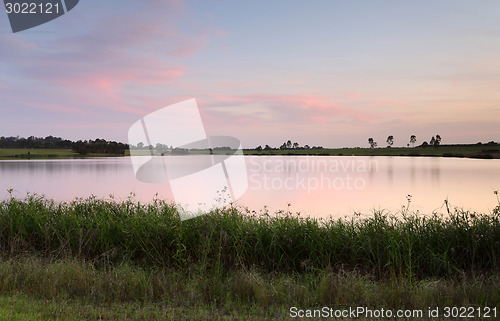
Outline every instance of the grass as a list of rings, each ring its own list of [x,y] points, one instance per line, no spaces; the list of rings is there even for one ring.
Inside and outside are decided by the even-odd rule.
[[[95,154],[81,155],[75,152],[70,149],[0,149],[0,160],[27,159],[65,159],[70,158],[93,157],[99,157],[120,156],[124,155],[100,154]]]
[[[245,155],[310,155],[333,156],[419,156],[452,157],[492,158],[500,158],[499,149],[499,145],[492,145],[484,144],[476,145],[442,145],[437,148],[429,147],[404,148],[400,147],[386,148],[340,148],[332,149],[328,148],[320,149],[274,150],[267,151],[245,150]]]
[[[108,201],[91,198],[59,203],[33,195],[23,200],[12,198],[0,203],[0,252],[11,256],[28,252],[56,258],[71,256],[103,264],[129,262],[151,266],[169,267],[183,269],[195,263],[226,270],[236,267],[248,269],[255,266],[268,272],[299,272],[304,269],[313,270],[340,267],[353,268],[385,278],[444,276],[455,274],[458,270],[470,273],[483,271],[500,270],[500,215],[498,207],[490,215],[457,210],[445,217],[436,215],[425,216],[412,214],[407,211],[393,215],[376,211],[372,217],[330,220],[309,218],[283,211],[272,217],[266,212],[257,213],[234,207],[225,208],[197,218],[181,221],[174,205],[157,200],[150,204],[142,204],[129,200],[122,202]]]
[[[244,155],[308,155],[331,156],[416,156],[439,157],[459,157],[482,158],[500,158],[499,148],[499,144],[481,144],[467,145],[442,145],[438,148],[428,147],[402,148],[401,147],[385,148],[336,148],[312,149],[268,150],[257,151],[253,149],[244,149]],[[54,149],[0,149],[0,159],[34,159],[68,158],[81,157],[81,155],[70,150]],[[115,156],[130,156],[130,151],[126,150],[124,155],[114,155],[92,154],[86,155],[86,157]],[[149,149],[134,150],[135,155],[151,155]],[[214,150],[212,154],[221,155],[230,154],[235,151],[218,150]],[[190,151],[190,155],[208,154],[208,151]]]
[[[500,204],[490,213],[476,213],[455,209],[444,215],[416,216],[406,209],[396,214],[376,212],[372,216],[332,220],[306,218],[283,210],[272,216],[264,210],[259,213],[232,206],[182,222],[174,206],[157,199],[147,205],[130,200],[119,202],[90,198],[58,203],[33,194],[23,199],[11,198],[0,203],[0,319],[98,319],[99,315],[105,319],[246,319],[251,320],[288,319],[290,306],[303,308],[364,306],[391,309],[421,309],[434,306],[498,306],[500,302]]]
[[[181,221],[174,205],[157,200],[150,204],[137,203],[129,200],[122,202],[100,200],[93,197],[62,204],[33,195],[23,200],[12,198],[0,203],[0,252],[12,256],[24,253],[37,253],[47,257],[75,257],[104,264],[130,262],[137,264],[184,269],[193,264],[202,264],[222,270],[257,267],[268,272],[295,272],[340,267],[354,268],[385,278],[444,276],[463,271],[468,273],[493,270],[498,271],[500,267],[500,220],[499,206],[490,214],[473,213],[456,209],[446,217],[436,215],[426,216],[412,214],[406,211],[394,216],[380,211],[367,218],[360,218],[329,220],[309,218],[283,211],[272,217],[266,212],[257,213],[234,207],[225,208],[197,218]]]
[[[80,154],[76,153],[69,149],[0,149],[0,159],[31,159],[33,158],[37,159],[56,158],[65,158],[78,157]]]
[[[258,151],[254,149],[244,149],[244,155],[279,155],[283,156],[290,155],[307,155],[330,156],[419,156],[442,157],[460,157],[483,158],[500,158],[499,148],[498,144],[479,144],[469,145],[463,144],[461,145],[442,145],[436,148],[430,146],[426,147],[405,148],[403,147],[381,148],[334,148],[312,149],[282,149],[264,150]],[[213,150],[213,154],[218,155],[225,155],[235,151],[217,150]],[[150,155],[150,151],[146,149],[135,150],[136,155]],[[209,151],[190,151],[189,155],[206,154]]]
[[[170,269],[149,269],[123,264],[118,265],[110,269],[98,269],[91,263],[76,259],[52,260],[34,257],[0,260],[0,274],[3,279],[0,294],[0,319],[38,320],[43,319],[51,320],[114,319],[153,320],[157,319],[196,320],[225,320],[240,319],[251,320],[288,319],[291,307],[318,309],[325,306],[340,309],[359,306],[396,310],[401,309],[424,310],[430,307],[458,306],[493,307],[500,303],[500,275],[496,275],[469,277],[462,276],[451,279],[428,279],[412,282],[405,280],[375,280],[368,275],[353,271],[332,272],[327,270],[320,273],[307,272],[299,274],[275,273],[269,274],[252,270],[239,270],[223,274],[179,271]]]
[[[143,303],[131,302],[96,304],[91,304],[82,300],[52,299],[42,299],[31,296],[18,294],[14,295],[6,295],[0,296],[0,320],[6,320],[10,321],[17,320],[21,321],[34,320],[73,320],[77,321],[84,320],[187,320],[231,320],[235,319],[242,320],[269,320],[269,317],[262,317],[258,315],[229,313],[205,306],[195,306],[191,307],[181,306],[169,306],[165,304],[155,303]]]

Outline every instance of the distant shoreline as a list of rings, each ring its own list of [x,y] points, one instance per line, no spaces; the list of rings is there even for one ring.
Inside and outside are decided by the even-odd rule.
[[[331,148],[309,149],[267,149],[269,150],[243,149],[244,155],[263,156],[391,156],[414,157],[443,157],[489,159],[500,159],[500,144],[496,143],[488,143],[488,144],[456,145],[442,145],[436,148],[430,146],[381,148]],[[54,159],[65,159],[99,157],[119,157],[130,156],[130,151],[126,150],[125,154],[92,154],[82,155],[69,149],[26,149],[0,149],[0,160]],[[163,156],[212,154],[217,155],[223,155],[232,153],[232,150],[220,150],[214,149],[213,151],[207,150],[192,150],[183,154],[167,153]],[[143,149],[144,155],[149,155],[150,150]]]
[[[492,159],[500,159],[500,144],[494,143],[486,144],[442,145],[436,148],[430,146],[379,148],[336,148],[332,149],[328,148],[320,149],[284,149],[259,150],[252,149],[243,151],[247,155],[301,155],[324,156],[391,156],[414,157],[444,157],[467,158]]]

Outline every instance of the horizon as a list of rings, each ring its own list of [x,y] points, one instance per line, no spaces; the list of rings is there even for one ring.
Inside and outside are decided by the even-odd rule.
[[[285,141],[334,148],[367,146],[370,136],[383,147],[388,136],[394,135],[394,147],[406,147],[412,134],[417,136],[416,146],[438,134],[443,138],[442,144],[473,144],[498,140],[500,133],[497,122],[500,117],[500,54],[500,23],[496,14],[500,8],[500,2],[440,1],[399,2],[382,0],[372,3],[318,1],[311,5],[281,1],[271,3],[257,2],[250,3],[148,0],[140,3],[129,1],[97,3],[82,2],[68,14],[36,28],[13,34],[10,29],[5,11],[0,16],[0,45],[2,49],[0,91],[1,126],[5,136],[45,137],[50,135],[72,140],[88,140],[92,136],[111,141],[127,142],[127,131],[132,124],[145,115],[169,105],[192,98],[196,98],[207,134],[237,137],[245,150],[267,145],[278,147]]]
[[[10,136],[1,135],[0,139],[6,138],[10,138],[14,137],[18,139],[27,139],[33,137],[36,139],[44,139],[50,137],[56,138],[57,139],[68,140],[72,142],[83,141],[81,142],[89,141],[93,141],[101,139],[100,137],[74,140],[58,136],[50,135],[43,137],[38,137],[31,135],[27,137],[21,136],[20,135]],[[317,144],[307,144],[301,144],[296,148],[302,148],[307,145],[311,148],[316,147],[326,149],[334,149],[357,148],[366,148],[370,149],[372,147],[358,146],[324,146]],[[481,144],[485,145],[492,144],[500,144],[496,141],[493,140],[489,141],[480,141],[472,144],[468,143],[456,143],[452,144],[448,143],[440,143],[439,146],[466,145],[477,145]],[[409,144],[405,146],[395,146],[391,145],[390,147],[395,148],[414,148],[419,147],[428,140],[424,140],[414,146],[409,146]],[[250,150],[255,149],[260,146],[261,147],[268,145],[273,149],[280,149],[280,146],[274,146],[267,144],[260,144],[257,146],[243,149]],[[137,145],[132,145],[126,142],[120,141],[116,141],[104,139],[105,141],[110,142],[114,142],[124,144],[138,148]],[[378,145],[372,148],[386,148],[389,146],[382,145]],[[212,146],[212,148],[222,148],[228,146]],[[0,149],[4,148],[0,144]],[[287,149],[296,149],[295,147]],[[283,142],[286,143],[287,139]],[[434,136],[430,137],[434,139]],[[193,148],[196,149],[201,149],[199,148]]]

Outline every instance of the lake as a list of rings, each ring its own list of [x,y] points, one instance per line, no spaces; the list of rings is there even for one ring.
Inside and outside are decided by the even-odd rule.
[[[417,157],[291,156],[234,156],[244,158],[246,169],[247,189],[235,203],[258,212],[266,208],[272,213],[278,210],[288,210],[315,217],[339,217],[359,212],[368,215],[376,208],[396,212],[409,203],[410,209],[421,213],[446,212],[444,201],[448,200],[451,207],[459,207],[479,212],[490,212],[498,203],[493,191],[500,190],[500,159],[481,159]],[[0,199],[9,199],[8,189],[13,189],[12,195],[22,199],[30,192],[60,201],[70,201],[78,197],[84,198],[94,195],[100,198],[124,200],[131,197],[142,202],[152,201],[154,197],[169,199],[169,182],[148,183],[137,180],[129,157],[100,158],[49,160],[16,160],[0,161]],[[168,156],[169,161],[184,165],[198,156]]]

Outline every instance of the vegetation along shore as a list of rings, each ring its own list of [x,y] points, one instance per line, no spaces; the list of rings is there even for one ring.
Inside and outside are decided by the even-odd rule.
[[[11,319],[153,319],[158,318],[184,320],[243,319],[250,320],[289,319],[291,306],[302,309],[323,307],[346,308],[357,306],[391,309],[418,309],[449,306],[500,307],[500,201],[491,213],[476,213],[450,208],[446,215],[417,215],[405,209],[398,213],[375,212],[370,215],[339,219],[315,219],[284,211],[270,213],[231,206],[185,221],[180,221],[175,205],[159,200],[144,205],[131,199],[120,201],[91,198],[59,203],[36,195],[29,195],[24,199],[11,198],[0,203],[0,316],[7,316]]]
[[[31,137],[27,138],[1,136],[0,141],[0,160],[32,159],[74,158],[87,157],[130,156],[130,148],[135,149],[137,154],[164,156],[175,155],[220,154],[224,155],[233,152],[229,147],[220,146],[209,149],[182,149],[160,144],[156,146],[146,146],[142,143],[138,146],[131,146],[127,144],[100,139],[71,142],[58,137],[48,136],[44,138]],[[327,148],[319,146],[300,145],[289,140],[278,147],[272,147],[268,145],[243,150],[245,155],[301,155],[324,156],[377,156],[438,157],[460,157],[490,159],[500,159],[500,144],[493,141],[487,143],[465,144],[441,144],[441,137],[437,141],[433,136],[430,143],[425,142],[415,147],[392,147],[393,137],[389,136],[387,140],[387,147],[377,148],[377,144],[370,137],[368,148],[359,147]]]

